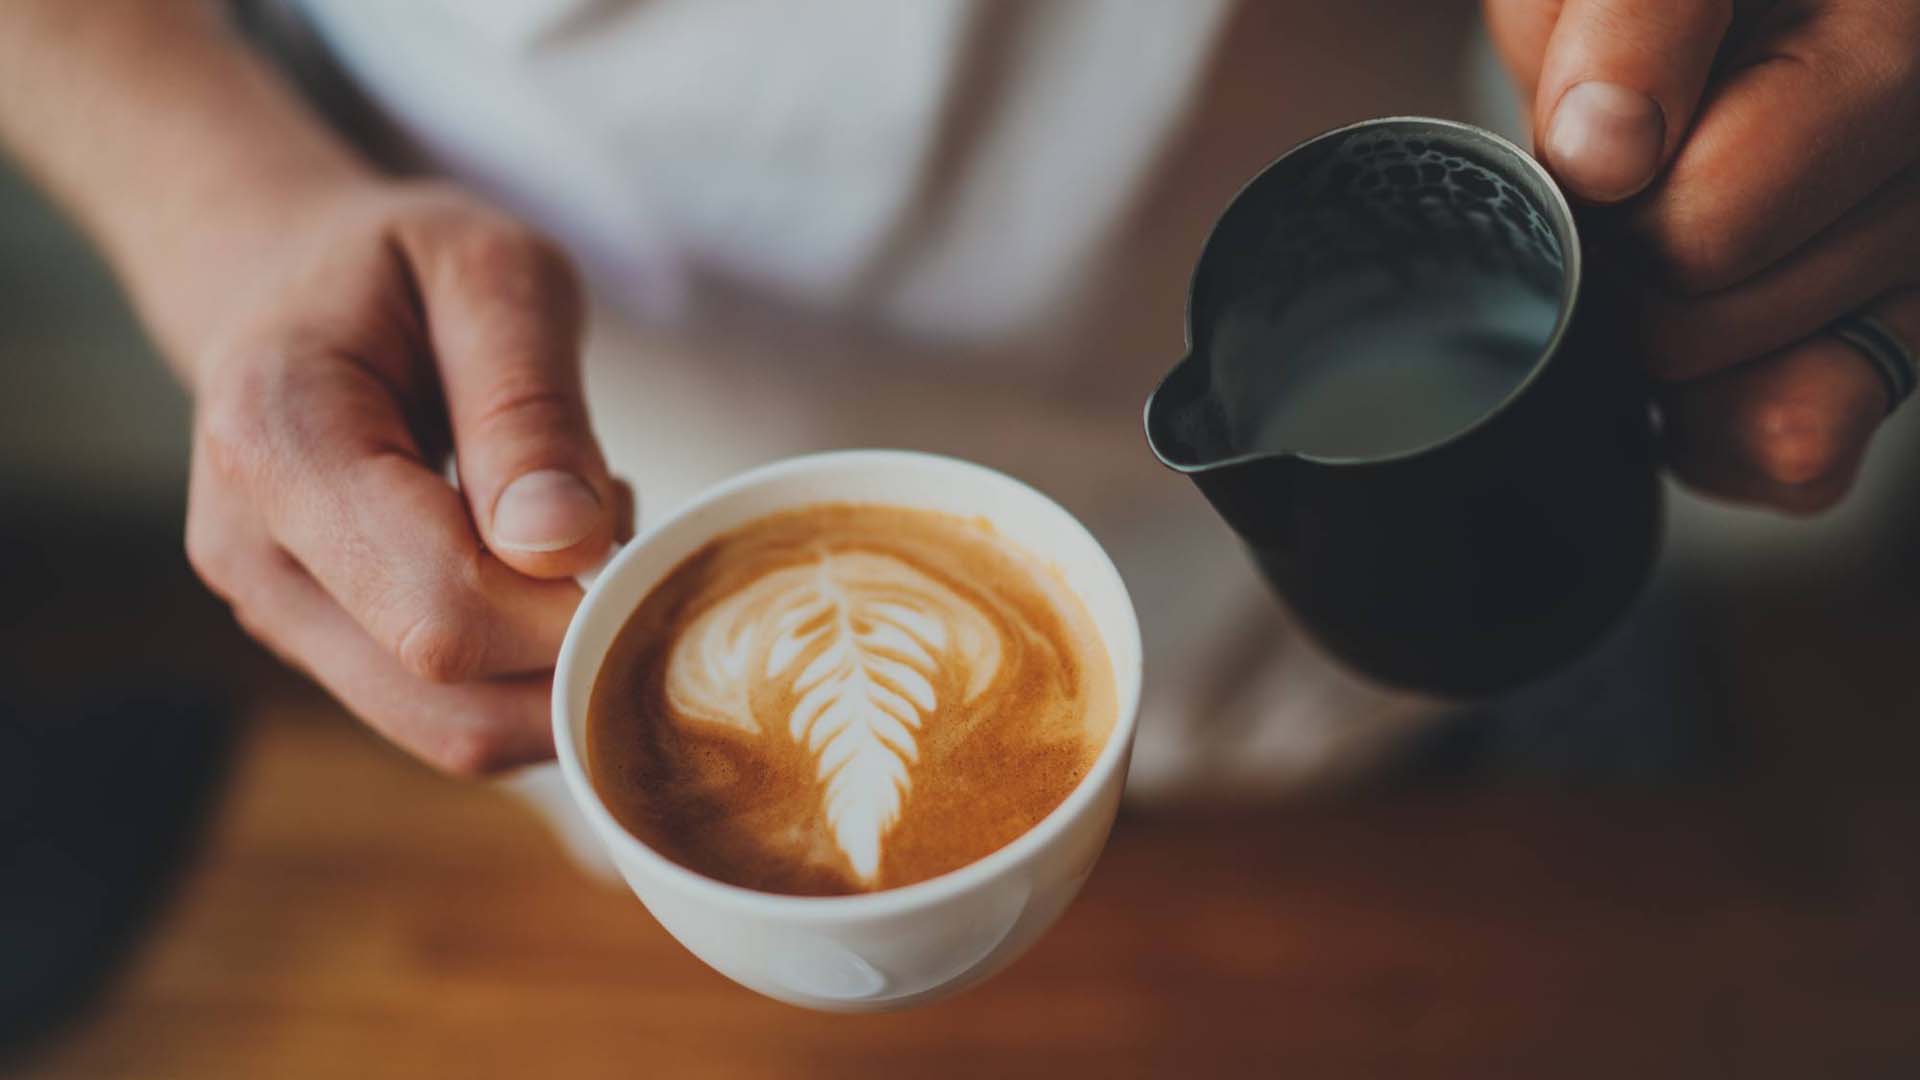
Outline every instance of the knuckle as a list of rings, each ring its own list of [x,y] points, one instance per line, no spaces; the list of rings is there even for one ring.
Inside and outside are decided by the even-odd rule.
[[[1830,417],[1822,411],[1805,402],[1788,401],[1768,404],[1758,409],[1753,418],[1752,452],[1755,466],[1766,479],[1785,487],[1803,487],[1832,479],[1845,464],[1846,449]]]
[[[225,477],[244,478],[254,473],[267,459],[276,436],[276,403],[286,400],[287,356],[271,349],[252,352],[218,365],[219,377],[208,381],[197,406],[196,419],[201,446],[216,472]]]
[[[395,640],[394,652],[405,668],[416,675],[431,682],[446,684],[469,681],[480,672],[484,645],[479,634],[472,629],[472,621],[463,617],[458,606],[443,602],[433,602],[407,622]]]
[[[554,243],[531,227],[489,211],[477,217],[468,217],[460,227],[446,231],[445,259],[458,292],[491,305],[501,323],[496,331],[526,333],[519,313],[539,311],[559,325],[577,326],[585,314],[582,288],[571,263]]]
[[[200,409],[200,424],[203,448],[216,472],[225,477],[243,476],[251,472],[261,453],[265,435],[263,419],[255,401],[241,394],[230,393],[208,398]]]
[[[393,609],[380,613],[380,621],[398,629],[387,638],[392,650],[407,670],[433,683],[455,683],[469,681],[482,674],[486,657],[487,610],[478,593],[480,554],[477,549],[462,560],[458,569],[408,593]]]
[[[472,288],[530,302],[547,298],[557,291],[572,288],[570,266],[552,243],[531,228],[508,218],[490,217],[476,226],[463,230],[453,242],[452,255],[457,272]]]
[[[465,267],[478,274],[501,273],[517,270],[532,258],[537,247],[537,237],[531,230],[508,219],[489,217],[472,227],[462,231],[457,240],[456,252]]]
[[[536,372],[505,373],[495,379],[481,400],[472,421],[483,429],[505,428],[540,431],[565,430],[581,419],[583,410],[579,398],[568,390],[553,385]]]

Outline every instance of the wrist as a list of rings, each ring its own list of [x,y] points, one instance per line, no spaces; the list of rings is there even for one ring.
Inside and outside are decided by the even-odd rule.
[[[259,304],[307,243],[304,237],[326,230],[348,204],[375,196],[389,181],[356,161],[347,160],[248,178],[232,176],[188,198],[169,201],[163,209],[119,232],[107,250],[147,328],[178,377],[192,389],[200,361],[234,320]]]
[[[308,109],[291,87],[228,26],[214,0],[92,0],[81,6],[62,0],[0,1],[0,139],[93,238],[125,285],[161,350],[182,370],[218,314],[233,311],[247,287],[313,208],[378,180],[370,166]]]

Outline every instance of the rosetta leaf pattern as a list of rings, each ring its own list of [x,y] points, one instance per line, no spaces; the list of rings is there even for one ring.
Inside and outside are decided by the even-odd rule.
[[[823,811],[834,843],[858,876],[871,883],[879,872],[886,835],[898,821],[910,794],[924,723],[939,711],[942,688],[968,702],[989,686],[1000,663],[1000,639],[994,624],[973,602],[902,560],[871,552],[841,552],[770,572],[721,601],[695,621],[677,644],[668,664],[668,701],[681,715],[789,741],[809,754],[822,787]],[[754,714],[755,689],[780,689],[772,698],[786,703],[785,716],[761,717]]]

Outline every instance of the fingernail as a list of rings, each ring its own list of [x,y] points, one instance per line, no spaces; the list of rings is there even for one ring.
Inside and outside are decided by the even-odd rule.
[[[540,470],[523,475],[508,485],[495,503],[492,540],[496,547],[517,552],[536,553],[563,550],[585,539],[598,526],[602,513],[601,503],[592,489],[577,476],[560,470]]]
[[[1595,202],[1619,202],[1640,192],[1656,177],[1665,137],[1665,117],[1659,105],[1647,95],[1616,84],[1592,81],[1575,85],[1564,94],[1552,118],[1544,141],[1550,167],[1575,194]]]

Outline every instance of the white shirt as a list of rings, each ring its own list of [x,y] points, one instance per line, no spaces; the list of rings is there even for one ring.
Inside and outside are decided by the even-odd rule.
[[[1230,8],[1230,0],[1057,0],[1016,4],[929,0],[299,0],[354,81],[442,164],[544,223],[588,264],[604,291],[655,319],[699,304],[708,285],[750,290],[786,305],[851,312],[918,333],[975,338],[1018,331],[1060,308],[1146,183],[1193,100]]]

